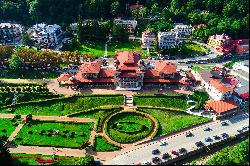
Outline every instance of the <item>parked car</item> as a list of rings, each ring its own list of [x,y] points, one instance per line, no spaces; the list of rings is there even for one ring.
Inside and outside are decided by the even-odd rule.
[[[189,132],[186,132],[186,137],[192,137],[193,136],[193,132],[192,134],[189,130]]]
[[[223,139],[228,138],[230,136],[226,133],[222,133],[221,135]]]
[[[197,142],[194,144],[198,147],[200,147],[204,146],[204,143],[201,141]]]
[[[187,149],[184,148],[180,148],[179,150],[179,154],[186,154],[187,153]]]
[[[141,163],[144,165],[151,165],[151,162],[149,161],[145,161]]]
[[[205,141],[208,142],[212,142],[212,138],[210,137],[205,137]]]
[[[152,151],[152,154],[156,155],[160,153],[159,149],[156,149]]]
[[[162,156],[163,157],[161,158],[165,160],[170,158],[171,157],[168,153],[164,153]]]
[[[230,124],[228,122],[224,121],[220,123],[222,124],[220,125],[224,126],[228,126]]]
[[[175,155],[179,155],[180,154],[176,151],[178,150],[172,150],[171,153]]]
[[[213,130],[209,127],[208,127],[203,130],[205,131],[209,131]]]
[[[159,141],[159,145],[162,146],[164,146],[168,144],[164,141]]]
[[[222,138],[220,136],[216,135],[212,137],[216,140],[220,140]]]
[[[152,161],[154,164],[158,164],[161,163],[161,159],[158,157],[154,157],[153,159],[152,157]]]

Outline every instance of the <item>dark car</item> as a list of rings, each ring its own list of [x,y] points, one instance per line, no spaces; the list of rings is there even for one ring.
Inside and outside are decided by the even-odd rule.
[[[179,151],[180,154],[184,154],[188,152],[187,151],[185,148],[180,148]]]
[[[171,157],[168,153],[164,153],[162,156],[163,157],[161,158],[165,160],[170,158]]]
[[[205,131],[209,131],[213,130],[209,127],[208,127],[203,130]]]
[[[226,122],[224,121],[220,123],[222,124],[220,125],[224,126],[228,126],[229,124]]]
[[[152,157],[152,162],[155,164],[159,164],[161,161],[162,160],[158,157],[154,157],[153,159]]]
[[[186,133],[186,137],[192,137],[193,135],[190,131]]]
[[[229,137],[230,136],[226,133],[222,133],[221,135],[223,139],[224,137],[224,139]]]
[[[220,136],[216,135],[214,136],[213,136],[215,140],[220,140],[222,138]]]
[[[160,153],[159,149],[156,149],[152,151],[152,155],[153,153],[155,155]]]
[[[204,143],[200,141],[198,142],[197,142],[194,144],[198,147],[200,147],[204,146]]]

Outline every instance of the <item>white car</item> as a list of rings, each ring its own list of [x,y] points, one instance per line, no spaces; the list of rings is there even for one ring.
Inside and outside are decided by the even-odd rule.
[[[164,146],[168,144],[164,141],[159,141],[159,145],[162,146]]]
[[[141,164],[144,165],[151,165],[151,162],[149,161],[145,161]]]

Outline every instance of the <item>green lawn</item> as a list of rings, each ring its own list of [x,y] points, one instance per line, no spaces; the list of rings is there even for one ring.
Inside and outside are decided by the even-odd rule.
[[[100,136],[96,136],[95,138],[94,147],[96,151],[104,151],[102,152],[107,151],[114,151],[119,150],[122,148],[117,146],[116,146],[109,143],[104,137]]]
[[[0,119],[0,127],[1,125],[0,132],[0,136],[5,135],[6,135],[8,138],[11,134],[16,128],[20,123],[21,121],[21,119],[17,119],[15,118],[11,119],[3,118],[5,119]]]
[[[214,66],[210,66],[206,65],[207,66],[194,66],[193,65],[192,70],[197,71],[205,69],[213,69]]]
[[[112,108],[108,109],[95,109],[90,111],[78,113],[74,115],[69,116],[72,117],[87,118],[91,118],[99,120],[97,122],[97,132],[101,132],[101,128],[103,121],[110,113],[119,111],[121,109],[117,108]]]
[[[198,55],[204,54],[208,52],[208,50],[206,49],[201,45],[194,43],[186,42],[188,43],[184,43],[175,48],[166,49],[159,51],[163,54],[167,54],[171,56],[177,56],[183,58],[187,58],[194,57]]]
[[[79,148],[82,143],[88,141],[89,141],[91,131],[93,127],[93,123],[81,123],[51,122],[34,120],[29,124],[25,124],[18,134],[14,140],[14,142],[18,144],[19,145],[24,145],[45,146],[62,147],[66,147]],[[60,134],[53,136],[52,137],[52,133],[54,129],[59,130]]]
[[[153,95],[147,94],[149,95],[142,94],[144,95],[134,95],[134,104],[137,106],[148,106],[161,107],[179,109],[184,110],[188,108],[189,106],[186,100],[184,95],[177,95],[173,94],[163,95]]]
[[[62,160],[60,161],[56,161],[52,164],[49,165],[52,165],[91,165],[93,161],[93,157],[92,156],[80,157],[62,156],[57,156],[56,154],[55,159],[56,159]],[[36,157],[39,158],[50,160],[52,159],[52,155],[48,155],[32,154],[25,154],[19,153],[17,154],[11,154],[12,158],[14,158],[15,163],[16,163],[19,165],[24,165],[22,166],[29,165],[38,165],[37,160],[36,162]],[[84,164],[84,162],[80,163],[79,161],[83,161],[84,159],[86,163]],[[21,158],[22,157],[24,158]]]
[[[209,120],[209,118],[207,118],[191,115],[185,112],[179,111],[166,110],[148,109],[138,109],[151,115],[157,119],[160,125],[158,132],[156,136],[158,136],[170,133],[176,131],[178,131],[184,128]]]
[[[137,141],[145,137],[149,134],[152,129],[152,121],[143,115],[136,113],[121,112],[111,117],[107,123],[106,128],[105,130],[112,140],[122,143],[128,143]]]
[[[75,96],[67,98],[57,99],[52,99],[49,101],[36,102],[27,104],[23,104],[19,105],[13,107],[14,112],[11,113],[26,115],[29,114],[35,115],[50,116],[54,116],[58,115],[61,116],[66,115],[72,113],[80,112],[85,110],[102,106],[111,105],[109,106],[116,105],[122,105],[124,101],[124,97],[121,95],[110,95],[104,96],[98,95],[95,95],[91,96]],[[0,111],[2,113],[10,113],[6,110],[8,109],[4,109]]]
[[[133,51],[131,50],[137,51],[141,51],[142,58],[146,56],[146,51],[141,48],[140,40],[134,40],[136,41],[131,41],[124,43],[116,42],[112,42],[108,44],[108,56],[110,57],[114,57],[115,55],[115,51]],[[97,57],[103,56],[105,51],[105,42],[97,42],[93,43],[89,42],[85,42],[78,50],[83,54],[88,53],[90,53]]]

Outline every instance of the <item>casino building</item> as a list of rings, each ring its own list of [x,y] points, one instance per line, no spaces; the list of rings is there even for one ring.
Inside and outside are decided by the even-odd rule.
[[[147,64],[140,58],[140,54],[136,52],[128,52],[130,51],[123,52],[117,51],[114,59],[114,63],[107,66],[104,61],[99,59],[92,62],[87,62],[80,66],[78,72],[75,74],[61,74],[59,78],[57,79],[60,85],[70,85],[100,87],[111,86],[116,88],[116,90],[141,90],[143,86],[162,86],[164,87],[172,85],[187,85],[191,83],[188,78],[184,76],[177,71],[177,67],[175,63],[164,61],[157,61],[153,64]]]

